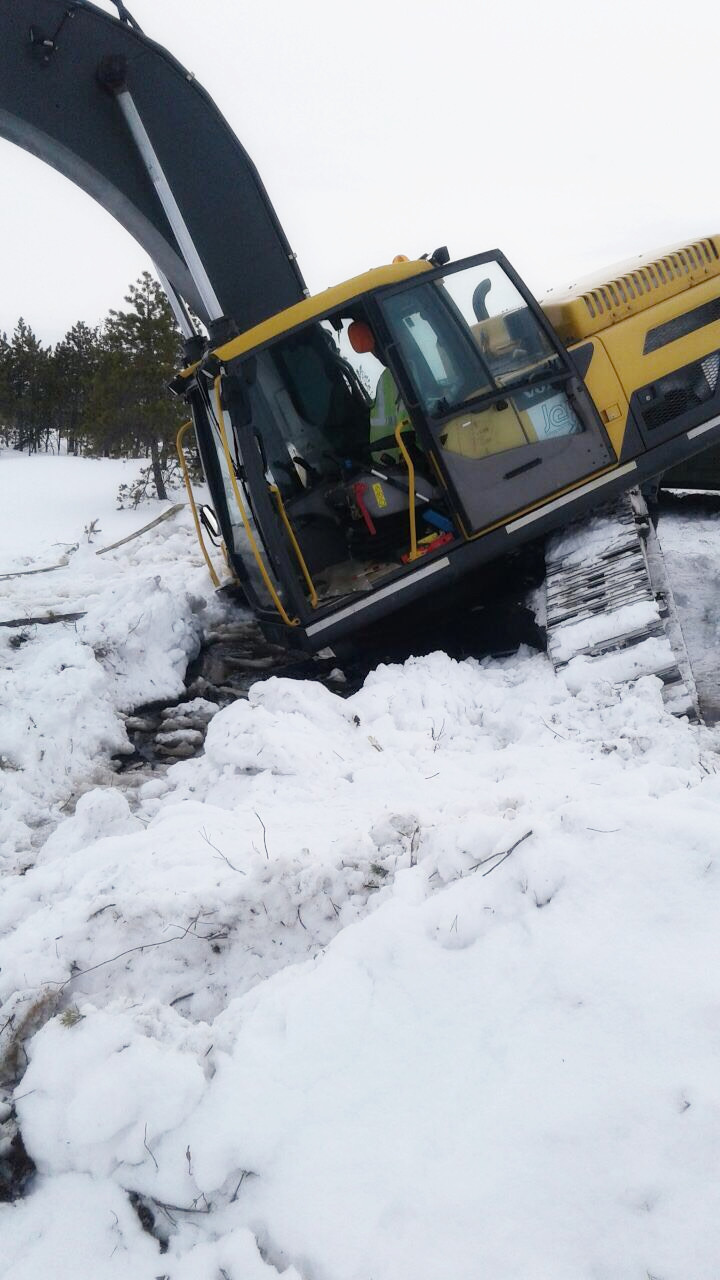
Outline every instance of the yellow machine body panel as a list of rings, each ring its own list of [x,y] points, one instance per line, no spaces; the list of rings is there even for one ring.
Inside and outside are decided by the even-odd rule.
[[[631,408],[635,414],[642,410],[641,400],[653,397],[653,386],[720,350],[720,236],[712,236],[644,258],[619,271],[611,278],[607,271],[604,282],[590,281],[561,297],[544,299],[541,307],[561,338],[578,354],[592,342],[592,357],[582,373],[619,460],[622,454]]]
[[[638,315],[712,278],[720,276],[720,236],[711,236],[691,243],[667,249],[651,257],[643,255],[632,262],[607,271],[602,275],[579,283],[565,293],[551,294],[540,303],[550,322],[565,342],[577,341],[603,331],[632,316]],[[685,310],[688,304],[685,300],[678,300],[678,311]]]
[[[617,457],[620,458],[628,419],[629,400],[615,367],[601,339],[594,336],[590,341],[592,346],[592,355],[584,377],[585,384],[597,408]]]
[[[630,317],[604,330],[600,338],[628,394],[639,388],[720,348],[720,277],[715,277],[679,295],[657,303],[653,309]],[[682,325],[672,324],[679,319],[717,300],[718,319],[708,321],[686,333],[682,333]]]

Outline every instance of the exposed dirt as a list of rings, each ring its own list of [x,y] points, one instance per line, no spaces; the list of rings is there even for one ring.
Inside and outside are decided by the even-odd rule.
[[[0,1122],[0,1202],[9,1202],[19,1199],[24,1195],[35,1172],[35,1164],[26,1152],[22,1137],[17,1125],[14,1109],[6,1107],[8,1113],[5,1119]]]
[[[660,496],[658,529],[664,560],[695,681],[702,717],[707,725],[720,724],[720,666],[718,662],[720,639],[720,613],[717,606],[720,595],[720,494],[663,492]],[[693,539],[686,537],[686,525],[692,523]]]
[[[198,755],[202,749],[209,722],[218,710],[247,695],[249,688],[257,679],[272,675],[303,679],[316,679],[341,694],[350,690],[349,680],[334,657],[313,657],[267,643],[255,622],[244,620],[223,623],[208,634],[198,657],[187,669],[185,694],[171,702],[156,702],[137,707],[125,720],[126,731],[134,749],[133,753],[116,756],[114,764],[127,782],[133,773],[142,779],[176,761]],[[361,673],[357,670],[352,687],[356,688],[369,669],[366,664]]]

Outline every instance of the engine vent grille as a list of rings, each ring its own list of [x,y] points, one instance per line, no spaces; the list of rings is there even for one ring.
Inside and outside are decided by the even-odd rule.
[[[678,284],[683,288],[688,287],[697,277],[706,275],[708,266],[713,266],[720,261],[720,255],[714,240],[707,238],[675,250],[651,262],[645,263],[609,282],[584,293],[582,297],[591,320],[598,319],[654,294],[653,301],[657,300],[657,291],[676,292]]]
[[[558,295],[551,291],[541,303],[550,322],[565,342],[577,342],[711,279],[720,276],[720,234],[663,250],[651,258],[638,258],[615,268],[609,279],[601,275],[578,283],[566,292]],[[716,292],[707,294],[709,298],[720,295]]]
[[[654,433],[671,424],[675,425],[674,434],[709,418],[717,412],[718,375],[720,368],[720,353],[716,351],[699,361],[695,361],[660,378],[638,390],[632,397],[633,406],[638,408],[646,428]]]

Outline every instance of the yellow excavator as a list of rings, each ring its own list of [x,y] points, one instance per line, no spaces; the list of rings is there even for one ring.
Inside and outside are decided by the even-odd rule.
[[[188,399],[229,562],[253,594],[259,616],[313,647],[331,644],[403,607],[468,578],[482,584],[484,568],[508,564],[512,552],[625,490],[644,484],[720,439],[720,237],[707,237],[638,261],[618,274],[538,305],[502,254],[495,251],[450,264],[443,249],[426,260],[396,262],[294,305],[212,350],[180,372],[174,388]],[[373,437],[373,413],[389,373],[396,408],[383,441]]]
[[[392,615],[399,621],[466,591],[490,593],[510,571],[519,550],[627,490],[643,486],[720,441],[720,237],[708,236],[642,259],[567,294],[537,302],[503,254],[496,250],[453,262],[444,248],[414,262],[402,257],[312,297],[256,169],[208,95],[167,51],[147,38],[121,2],[116,17],[83,0],[0,0],[0,133],[61,171],[109,209],[152,255],[185,339],[186,362],[171,386],[188,404],[190,421],[179,437],[180,457],[193,433],[213,502],[195,513],[210,571],[219,578],[203,533],[221,545],[228,574],[268,635],[312,651],[356,638]]]

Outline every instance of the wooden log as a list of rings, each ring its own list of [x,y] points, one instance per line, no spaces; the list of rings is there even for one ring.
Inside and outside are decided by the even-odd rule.
[[[65,567],[69,563],[70,555],[79,548],[76,543],[65,556],[57,563],[46,567],[8,573],[0,575],[0,581],[10,580],[19,577],[45,573],[50,572]]]
[[[185,503],[179,503],[174,505],[155,519],[141,528],[129,535],[97,551],[96,555],[102,555],[127,543],[135,539],[176,514],[184,507]]]
[[[80,612],[61,614],[49,613],[45,615],[0,621],[0,627],[14,628],[29,627],[35,625],[44,625],[67,622],[74,622],[86,616],[86,611]]]
[[[97,551],[95,555],[102,555],[135,539],[173,516],[183,509],[185,503],[179,503],[174,505],[155,519],[129,535]],[[15,578],[51,572],[67,566],[71,555],[79,548],[76,543],[58,563],[46,567],[0,574],[0,581],[10,580]]]

